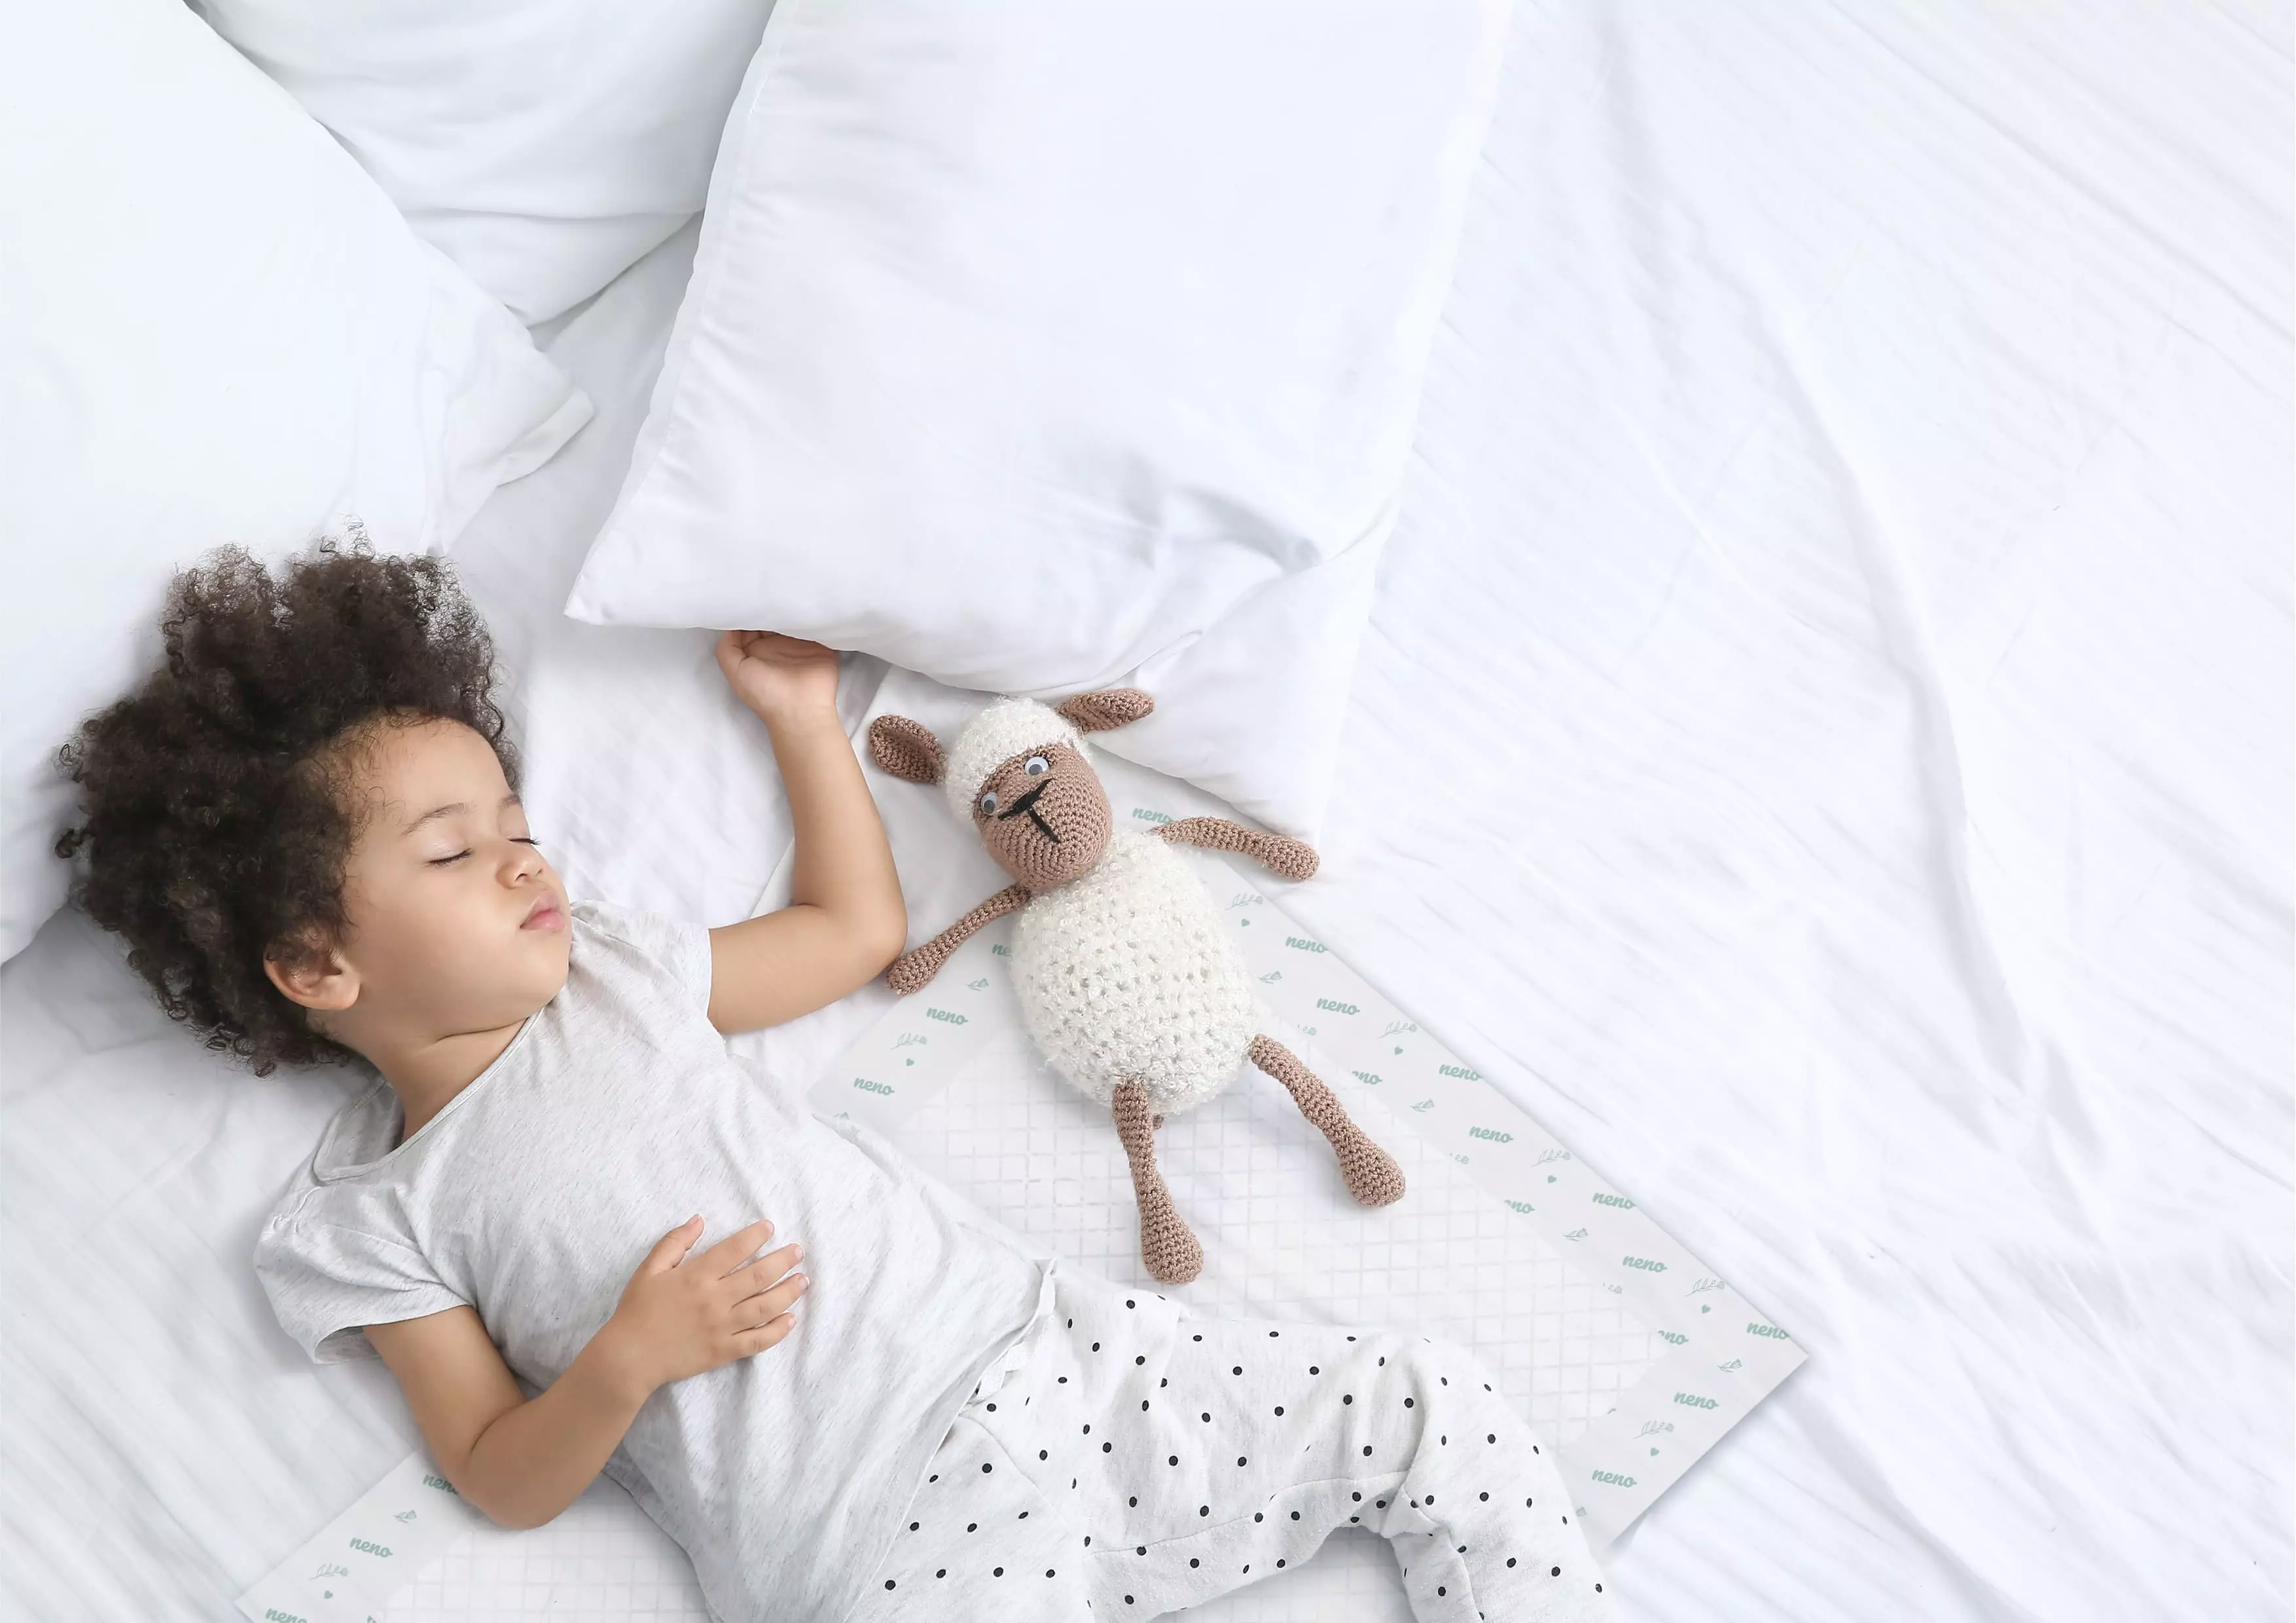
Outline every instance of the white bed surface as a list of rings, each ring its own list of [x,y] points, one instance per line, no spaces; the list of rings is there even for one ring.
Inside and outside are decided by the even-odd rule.
[[[1610,1557],[1627,1618],[2277,1619],[2290,1607],[2290,39],[2284,7],[1697,9],[1523,1],[1357,690],[1318,879],[1283,904],[1800,1338],[1812,1363],[1730,1437]],[[238,1076],[164,1025],[86,922],[66,914],[0,974],[5,1051],[5,1543],[28,1616],[226,1617],[231,1601],[416,1441],[380,1365],[311,1370],[275,1327],[246,1262],[257,1224],[346,1084]],[[611,289],[558,345],[601,414],[555,465],[496,499],[463,557],[520,668],[542,826],[581,881],[720,922],[769,881],[783,824],[761,747],[713,691],[705,637],[631,643],[554,616],[627,443],[678,275],[638,296]],[[870,996],[750,1048],[791,1067],[832,1054],[876,1006]],[[507,1586],[489,1616],[545,1615],[546,1586]]]

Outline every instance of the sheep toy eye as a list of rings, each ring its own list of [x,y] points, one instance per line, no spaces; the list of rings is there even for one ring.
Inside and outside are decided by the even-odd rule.
[[[997,795],[993,791],[988,791],[980,796],[980,809],[984,816],[993,816],[998,808],[999,801]]]
[[[1032,777],[1042,775],[1049,771],[1049,764],[1046,758],[1039,756],[1032,756],[1024,762],[1023,771],[1025,775]]]

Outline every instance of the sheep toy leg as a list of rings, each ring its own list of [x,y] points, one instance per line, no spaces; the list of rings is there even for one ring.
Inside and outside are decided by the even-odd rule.
[[[1184,1284],[1194,1279],[1201,1270],[1202,1247],[1177,1211],[1155,1161],[1153,1132],[1162,1118],[1152,1118],[1144,1087],[1136,1082],[1119,1085],[1111,1096],[1115,1122],[1128,1159],[1140,1216],[1142,1257],[1152,1276],[1168,1284]]]
[[[1358,1202],[1368,1207],[1381,1207],[1402,1198],[1406,1181],[1398,1162],[1361,1132],[1328,1086],[1284,1046],[1263,1034],[1253,1038],[1248,1054],[1253,1063],[1288,1088],[1304,1117],[1323,1133],[1334,1149],[1345,1184]]]

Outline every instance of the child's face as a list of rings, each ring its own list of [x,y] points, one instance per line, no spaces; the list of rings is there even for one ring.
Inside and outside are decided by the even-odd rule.
[[[361,832],[347,864],[343,904],[350,926],[336,956],[356,986],[356,999],[330,1021],[356,1047],[361,1036],[400,1042],[501,1029],[532,1014],[556,995],[567,978],[570,934],[565,887],[531,840],[525,813],[486,739],[460,722],[435,721],[376,728],[358,752]]]

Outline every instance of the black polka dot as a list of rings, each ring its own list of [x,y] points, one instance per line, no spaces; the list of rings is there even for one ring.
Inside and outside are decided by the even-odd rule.
[[[1103,1449],[1104,1454],[1112,1452],[1112,1444],[1109,1442],[1104,1441],[1103,1445]]]
[[[1088,1435],[1091,1430],[1089,1423],[1085,1423],[1082,1427],[1082,1434]]]
[[[1168,1463],[1172,1466],[1177,1466],[1178,1462],[1177,1455],[1173,1455],[1168,1457]]]
[[[1447,1377],[1439,1376],[1439,1383],[1447,1388]]]
[[[1296,1510],[1291,1512],[1291,1519],[1294,1521],[1300,1521],[1300,1513]]]
[[[1048,1451],[1040,1449],[1039,1454],[1039,1458],[1041,1462],[1048,1459]]]
[[[992,1401],[986,1406],[988,1412],[995,1412],[996,1408],[996,1405]]]
[[[968,1533],[977,1530],[978,1523],[968,1523],[967,1529]]]
[[[1233,1373],[1239,1376],[1243,1373],[1242,1366],[1237,1365],[1231,1370]]]
[[[1489,1496],[1488,1492],[1483,1492],[1479,1495],[1479,1500],[1482,1502],[1488,1502]]]
[[[1270,1339],[1275,1339],[1279,1336],[1279,1332],[1272,1329],[1268,1333]]]
[[[1136,1365],[1144,1365],[1145,1361],[1144,1355],[1136,1355]]]
[[[1058,1383],[1063,1384],[1068,1383],[1069,1378],[1064,1375],[1057,1377]]]
[[[1199,1567],[1201,1563],[1200,1558],[1190,1558],[1189,1564],[1192,1569]]]
[[[1201,1415],[1201,1421],[1205,1423],[1210,1423],[1211,1417],[1209,1412],[1202,1412]]]
[[[1134,1603],[1134,1596],[1128,1594],[1124,1598],[1127,1603],[1130,1604]]]
[[[1138,1504],[1138,1500],[1136,1496],[1131,1496],[1128,1500],[1128,1506],[1136,1508]]]
[[[1368,1445],[1363,1447],[1362,1452],[1363,1455],[1368,1457],[1373,1454],[1373,1447]]]
[[[1441,1434],[1439,1439],[1439,1446],[1447,1446],[1447,1434]]]
[[[1285,1413],[1283,1406],[1279,1405],[1274,1406],[1274,1414],[1277,1416],[1281,1416]]]
[[[1147,1412],[1150,1408],[1150,1400],[1143,1399],[1140,1406],[1143,1412]]]
[[[1412,1408],[1415,1406],[1415,1401],[1413,1398],[1406,1397],[1404,1400],[1404,1406],[1407,1409]]]
[[[944,1568],[937,1570],[935,1575],[937,1578],[945,1578],[947,1570]]]
[[[1425,1502],[1427,1504],[1431,1505],[1436,1502],[1434,1496],[1431,1493],[1427,1496]]]
[[[1505,1565],[1511,1569],[1516,1566],[1517,1562],[1515,1558],[1511,1557],[1507,1559]]]
[[[1363,1496],[1359,1491],[1351,1493],[1351,1498],[1353,1502],[1360,1503]]]
[[[1308,1372],[1311,1375],[1316,1375],[1320,1373],[1319,1366],[1311,1365]]]
[[[1200,1505],[1200,1517],[1209,1517],[1209,1504]]]
[[[993,1570],[992,1576],[1002,1577],[1004,1570],[1003,1567],[999,1566]]]
[[[1383,1367],[1387,1360],[1384,1356],[1381,1356],[1378,1359],[1378,1365]]]
[[[1247,1463],[1248,1456],[1238,1456],[1237,1461],[1238,1467],[1242,1467]]]
[[[1279,1558],[1276,1563],[1279,1569],[1283,1568],[1286,1564],[1286,1561],[1283,1558]]]
[[[1069,1317],[1066,1322],[1066,1327],[1070,1328],[1073,1328],[1074,1322],[1072,1317]]]
[[[1139,1555],[1145,1555],[1146,1546],[1143,1545],[1136,1546],[1136,1553]]]
[[[1264,1513],[1259,1512],[1255,1512],[1253,1518],[1254,1522],[1258,1523],[1264,1521]]]
[[[1136,1305],[1135,1300],[1131,1299],[1127,1299],[1126,1305],[1128,1309],[1134,1308]]]
[[[935,1482],[939,1480],[938,1473],[932,1473],[929,1478],[929,1482]]]
[[[1493,1389],[1488,1383],[1484,1383],[1483,1389],[1488,1392]]]
[[[1386,1508],[1388,1502],[1382,1499],[1374,1502],[1377,1508]]]
[[[909,1525],[909,1530],[914,1531],[918,1530],[920,1526],[919,1522],[913,1521]]]
[[[1046,1575],[1048,1578],[1055,1577],[1055,1570],[1047,1569]]]
[[[892,1590],[897,1586],[895,1579],[889,1579],[885,1581],[884,1587],[888,1590]]]
[[[1496,1433],[1487,1434],[1487,1443],[1496,1444]]]
[[[1352,1394],[1343,1394],[1343,1405],[1352,1405]]]
[[[1551,1576],[1557,1577],[1561,1575],[1562,1569],[1558,1566],[1551,1568]]]
[[[1095,1352],[1101,1350],[1101,1342],[1095,1341],[1091,1344],[1091,1350]]]
[[[1160,1389],[1168,1388],[1168,1377],[1165,1378],[1160,1378]]]
[[[1439,1586],[1438,1590],[1439,1596],[1446,1595],[1448,1593],[1447,1587],[1443,1586]]]
[[[1346,1340],[1349,1342],[1354,1342],[1358,1339],[1353,1334],[1346,1336]]]
[[[1090,1535],[1085,1535],[1083,1540],[1084,1545],[1088,1547],[1092,1542]]]
[[[1600,1593],[1603,1591],[1603,1586],[1599,1582],[1594,1586],[1595,1592]]]

